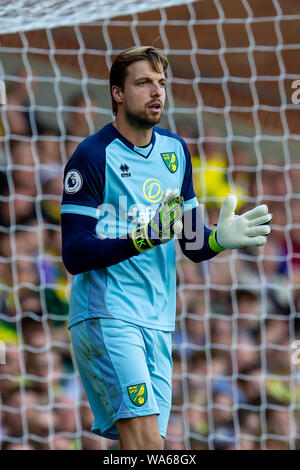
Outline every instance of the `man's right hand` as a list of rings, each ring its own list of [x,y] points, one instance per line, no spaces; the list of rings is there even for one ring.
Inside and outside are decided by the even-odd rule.
[[[168,242],[173,238],[175,233],[177,234],[182,230],[183,226],[181,221],[183,213],[183,199],[179,194],[179,190],[168,189],[164,192],[162,200],[155,214],[148,224],[136,228],[132,231],[131,236],[132,240],[137,251],[142,252],[148,251],[158,245]]]

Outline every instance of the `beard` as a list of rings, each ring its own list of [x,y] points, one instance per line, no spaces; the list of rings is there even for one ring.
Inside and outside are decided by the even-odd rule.
[[[149,115],[144,111],[137,112],[133,112],[128,109],[126,109],[125,114],[126,112],[126,117],[130,125],[135,128],[141,130],[146,130],[151,128],[155,125],[159,123],[161,118],[162,112],[160,114],[154,115],[153,116]]]

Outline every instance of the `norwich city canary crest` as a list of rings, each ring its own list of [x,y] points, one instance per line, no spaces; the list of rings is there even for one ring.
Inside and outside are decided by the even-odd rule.
[[[139,407],[143,405],[144,405],[147,399],[147,388],[145,383],[141,383],[143,384],[132,385],[134,386],[128,386],[127,388],[130,399],[133,403],[135,405]]]
[[[175,173],[178,168],[178,160],[177,155],[173,152],[169,152],[171,153],[161,153],[161,155],[165,164],[171,173]]]

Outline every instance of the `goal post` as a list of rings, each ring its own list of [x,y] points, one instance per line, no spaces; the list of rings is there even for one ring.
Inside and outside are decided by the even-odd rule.
[[[273,215],[272,234],[264,248],[226,251],[211,261],[198,265],[188,262],[177,249],[177,329],[173,336],[173,402],[166,444],[167,449],[299,449],[299,411],[300,389],[298,351],[300,295],[300,138],[299,125],[300,81],[299,48],[300,7],[296,1],[270,0],[239,0],[231,3],[221,0],[184,1],[178,0],[143,1],[39,0],[3,0],[0,13],[0,343],[3,348],[0,364],[0,445],[4,448],[27,446],[31,448],[114,448],[114,443],[90,434],[92,417],[76,371],[66,326],[71,278],[63,268],[60,253],[60,209],[62,169],[80,141],[112,119],[108,75],[113,58],[126,47],[149,44],[161,48],[169,58],[167,101],[161,124],[185,138],[192,156],[194,186],[208,224],[216,224],[221,203],[228,192],[237,193],[240,213],[256,204],[267,203]]]

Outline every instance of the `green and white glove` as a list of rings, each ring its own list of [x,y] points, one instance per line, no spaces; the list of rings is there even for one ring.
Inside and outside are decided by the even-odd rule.
[[[167,189],[164,193],[160,204],[155,214],[148,224],[136,228],[132,231],[131,236],[134,245],[138,252],[143,252],[148,251],[156,246],[170,241],[174,236],[174,234],[178,234],[182,229],[183,225],[181,221],[183,213],[182,207],[183,205],[183,199],[179,194],[178,190]]]
[[[263,246],[267,240],[267,236],[271,231],[270,223],[273,215],[268,212],[268,206],[264,204],[252,209],[240,216],[234,214],[237,204],[237,199],[235,195],[229,194],[225,199],[221,208],[217,228],[210,234],[209,241],[209,245],[212,250],[216,252],[220,252],[227,248],[233,249],[251,246]]]

